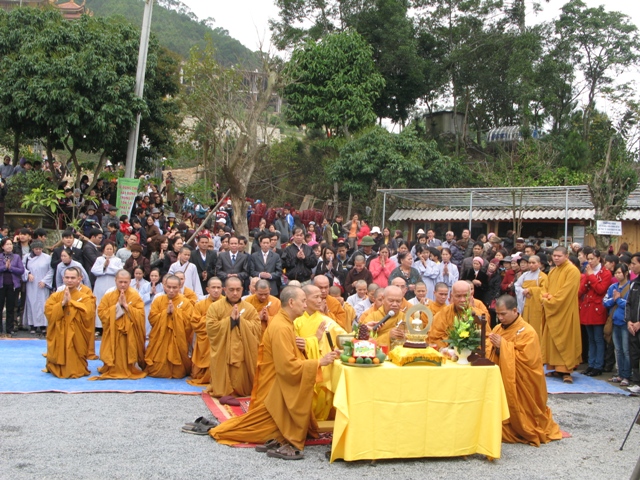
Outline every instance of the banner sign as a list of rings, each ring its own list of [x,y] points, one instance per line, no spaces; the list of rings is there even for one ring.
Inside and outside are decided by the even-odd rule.
[[[117,187],[117,197],[116,206],[118,209],[118,215],[125,215],[129,216],[138,192],[139,183],[140,179],[118,178]]]
[[[622,236],[622,222],[618,221],[597,221],[597,234],[601,235]]]

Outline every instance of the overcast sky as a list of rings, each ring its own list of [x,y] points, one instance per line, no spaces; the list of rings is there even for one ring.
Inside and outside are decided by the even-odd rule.
[[[259,40],[264,40],[267,45],[270,35],[268,19],[277,17],[278,13],[274,0],[183,0],[201,20],[213,16],[216,25],[229,31],[230,35],[237,39],[250,49],[258,50]],[[590,7],[605,5],[606,10],[615,10],[620,11],[630,16],[635,24],[640,26],[640,5],[638,0],[583,0]],[[537,17],[529,16],[527,20],[531,23],[548,20],[558,16],[561,6],[565,4],[567,0],[550,0],[549,4],[543,2],[543,12]],[[531,4],[532,0],[527,0],[527,5]]]

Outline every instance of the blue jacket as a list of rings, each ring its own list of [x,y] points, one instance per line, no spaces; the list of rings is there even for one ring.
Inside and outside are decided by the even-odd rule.
[[[625,308],[627,303],[627,299],[630,288],[625,295],[620,297],[616,300],[613,299],[613,295],[614,291],[622,292],[622,290],[630,283],[628,282],[621,286],[617,283],[610,286],[603,301],[603,305],[610,310],[615,304],[618,307],[614,313],[613,318],[613,324],[617,326],[626,326],[625,317]]]

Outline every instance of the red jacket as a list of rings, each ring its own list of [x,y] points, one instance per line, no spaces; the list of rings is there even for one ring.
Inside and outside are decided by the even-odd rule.
[[[579,307],[580,311],[580,323],[583,325],[604,325],[607,319],[608,313],[607,309],[603,306],[603,300],[611,283],[612,273],[604,267],[601,267],[600,271],[596,274],[589,275],[585,274],[581,275],[579,294],[580,303]]]

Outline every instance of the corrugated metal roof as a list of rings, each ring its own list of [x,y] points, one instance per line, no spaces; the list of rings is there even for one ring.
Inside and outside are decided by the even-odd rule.
[[[469,221],[469,210],[455,209],[398,209],[390,217],[388,221]],[[513,217],[513,210],[493,209],[473,209],[473,221],[511,221]],[[564,220],[565,216],[565,209],[531,209],[523,212],[522,216],[523,220]],[[593,220],[594,214],[594,209],[568,209],[568,218],[571,220]],[[626,211],[621,220],[626,220],[635,221],[640,220],[640,209],[631,209]]]

